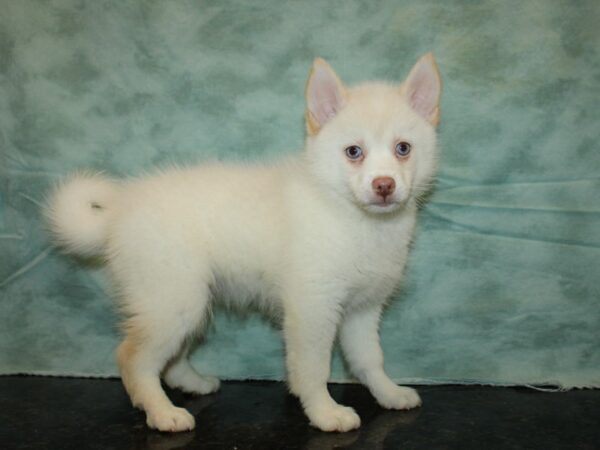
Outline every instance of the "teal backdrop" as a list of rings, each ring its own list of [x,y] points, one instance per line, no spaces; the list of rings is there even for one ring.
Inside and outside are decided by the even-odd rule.
[[[437,187],[421,215],[419,231],[403,290],[387,310],[381,329],[387,369],[395,381],[557,385],[564,388],[600,385],[600,2],[546,0],[278,1],[2,0],[0,15],[0,374],[20,373],[112,376],[117,374],[113,354],[118,341],[118,318],[112,306],[109,285],[100,267],[88,267],[52,249],[39,212],[49,188],[64,175],[86,167],[121,176],[139,174],[170,163],[196,163],[207,159],[265,161],[303,148],[303,87],[312,59],[324,56],[348,83],[373,79],[402,80],[421,53],[434,51],[444,77],[441,135],[442,158]],[[202,371],[230,379],[282,379],[285,375],[280,331],[256,315],[239,316],[218,311],[204,344],[192,358]],[[338,354],[334,358],[332,378],[339,381],[350,379]]]

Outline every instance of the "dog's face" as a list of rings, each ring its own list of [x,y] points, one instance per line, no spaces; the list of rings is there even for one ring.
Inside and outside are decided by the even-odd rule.
[[[344,86],[329,66],[322,60],[316,60],[307,85],[307,128],[309,135],[307,149],[307,157],[313,173],[330,189],[367,211],[373,213],[388,213],[400,209],[409,199],[417,197],[428,189],[436,168],[436,146],[435,127],[438,121],[441,85],[436,65],[431,55],[425,55],[415,66],[404,83],[399,86],[383,84],[366,84],[349,89]]]

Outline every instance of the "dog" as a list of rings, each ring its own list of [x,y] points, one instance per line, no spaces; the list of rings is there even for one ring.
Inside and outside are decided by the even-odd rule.
[[[304,152],[272,163],[218,163],[166,170],[132,179],[112,180],[98,173],[78,173],[59,184],[51,194],[45,212],[55,243],[70,254],[104,259],[115,288],[116,301],[124,315],[123,340],[117,351],[118,368],[133,405],[145,410],[148,426],[167,433],[194,429],[195,419],[187,410],[174,406],[161,387],[161,376],[167,385],[194,394],[210,394],[219,388],[219,379],[198,373],[188,360],[190,347],[204,327],[212,305],[218,301],[230,306],[256,307],[281,321],[286,349],[287,378],[290,392],[298,397],[311,425],[321,430],[345,432],[361,426],[357,412],[334,401],[327,390],[332,347],[337,336],[350,370],[384,408],[403,410],[420,406],[422,400],[414,389],[398,386],[384,372],[378,329],[382,309],[401,281],[416,223],[419,201],[432,185],[439,159],[435,135],[440,113],[441,78],[432,53],[422,56],[401,84],[374,82],[347,87],[325,60],[314,60],[305,90],[307,135]]]

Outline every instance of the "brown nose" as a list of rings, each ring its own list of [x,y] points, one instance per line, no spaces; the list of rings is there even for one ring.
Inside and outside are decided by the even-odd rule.
[[[381,177],[375,178],[372,182],[372,187],[376,194],[384,198],[393,193],[395,189],[395,182],[393,178],[385,176],[387,177]]]

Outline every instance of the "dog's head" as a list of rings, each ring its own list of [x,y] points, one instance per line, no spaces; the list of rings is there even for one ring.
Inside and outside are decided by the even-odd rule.
[[[435,173],[437,156],[435,128],[439,121],[439,103],[441,91],[441,82],[436,63],[432,54],[426,54],[415,65],[404,82],[399,85],[380,83],[369,83],[350,88],[343,84],[330,66],[322,59],[315,59],[306,88],[307,159],[313,173],[329,188],[367,211],[374,213],[387,213],[398,210],[410,200],[416,198],[426,192]]]

